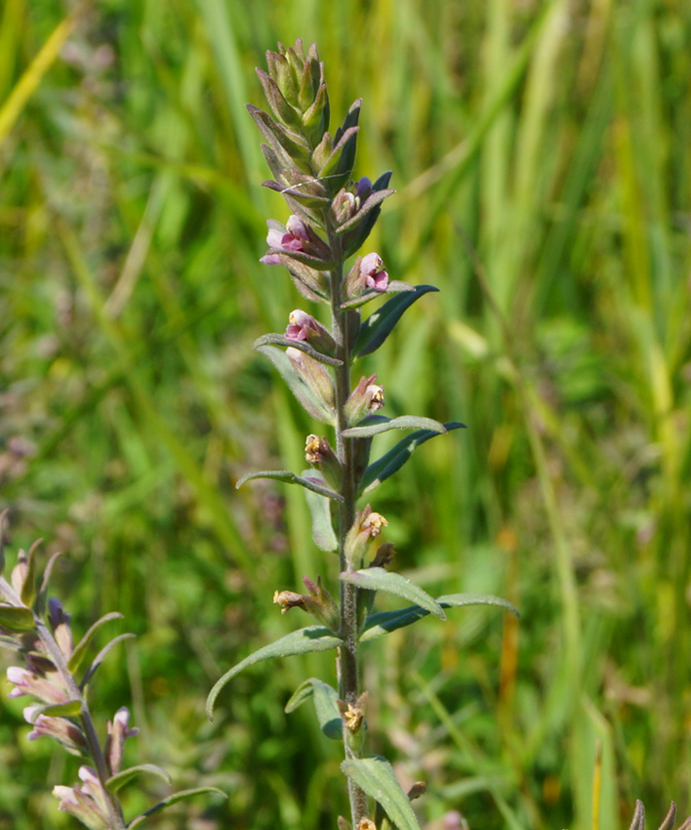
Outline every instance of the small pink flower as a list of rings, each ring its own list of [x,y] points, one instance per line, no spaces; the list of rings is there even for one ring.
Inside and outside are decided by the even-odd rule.
[[[289,316],[289,324],[286,330],[286,337],[293,340],[304,341],[316,336],[320,335],[320,328],[315,318],[300,309],[295,309]]]
[[[52,792],[60,801],[58,809],[73,815],[93,830],[108,830],[109,824],[108,810],[105,796],[95,771],[89,767],[83,766],[79,769],[79,776],[83,783],[83,786],[68,787],[60,785],[55,786]]]
[[[360,275],[364,280],[364,284],[366,288],[382,291],[386,290],[389,280],[388,273],[382,268],[383,262],[381,258],[378,254],[373,252],[365,256],[360,263]]]
[[[34,726],[33,730],[27,736],[28,740],[32,741],[44,736],[52,737],[59,741],[66,749],[74,754],[86,754],[88,750],[86,739],[80,727],[72,721],[61,717],[53,717],[40,714],[36,715],[37,710],[41,707],[31,706],[24,709],[23,714],[26,721]]]
[[[267,243],[270,248],[288,252],[305,252],[305,244],[310,238],[306,224],[298,216],[290,215],[285,227],[276,222],[270,221],[269,230],[267,236]],[[259,260],[266,264],[281,264],[279,253],[268,253]]]
[[[106,741],[105,753],[111,774],[116,775],[120,770],[124,752],[124,746],[126,738],[134,736],[138,734],[138,728],[128,728],[130,713],[126,707],[121,707],[116,713],[112,723],[108,720],[107,729],[108,733]]]
[[[345,412],[349,425],[354,425],[367,416],[382,408],[384,404],[384,391],[382,386],[376,384],[377,375],[363,376],[345,404]]]
[[[47,679],[20,667],[8,667],[7,672],[7,680],[16,687],[9,692],[8,697],[15,698],[24,695],[32,695],[44,703],[49,704],[59,704],[67,702],[68,696],[64,689]]]

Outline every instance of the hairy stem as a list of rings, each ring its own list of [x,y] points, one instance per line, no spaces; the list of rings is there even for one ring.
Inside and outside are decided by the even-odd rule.
[[[348,531],[355,521],[356,511],[355,467],[353,453],[353,441],[342,434],[348,425],[345,414],[345,406],[349,396],[351,384],[350,375],[351,347],[346,322],[346,312],[341,309],[341,287],[343,276],[343,255],[339,238],[329,226],[329,243],[337,264],[331,274],[331,297],[332,331],[337,347],[337,356],[343,363],[335,369],[336,411],[336,450],[343,472],[343,481],[340,494],[344,497],[339,509],[338,533],[339,551],[339,571],[343,572],[351,569],[345,554],[345,542]],[[358,649],[358,588],[342,581],[340,587],[340,634],[345,644],[340,648],[339,667],[339,696],[346,703],[355,704],[359,696]],[[368,816],[367,800],[365,792],[348,778],[349,795],[353,828],[356,828],[361,819]],[[349,745],[350,736],[344,724],[344,741],[347,756],[351,758],[355,754]]]
[[[103,751],[86,701],[75,679],[69,670],[63,655],[54,638],[44,623],[38,616],[34,615],[37,632],[40,640],[59,673],[71,699],[80,701],[81,707],[80,719],[85,735],[90,754],[95,766],[97,775],[104,794],[109,815],[109,830],[126,830],[126,826],[119,802],[115,795],[109,792],[106,783],[110,776]]]

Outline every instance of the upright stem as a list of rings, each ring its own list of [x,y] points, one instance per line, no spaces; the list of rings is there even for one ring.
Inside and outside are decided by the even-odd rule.
[[[338,535],[340,573],[351,569],[344,552],[347,534],[356,519],[355,467],[353,453],[353,441],[342,434],[348,426],[345,414],[345,406],[351,391],[350,369],[351,349],[346,321],[346,312],[341,309],[341,286],[343,278],[343,254],[339,238],[330,226],[328,230],[329,242],[336,264],[331,274],[331,298],[332,332],[337,348],[337,356],[343,363],[335,368],[336,416],[336,452],[343,471],[343,479],[340,493],[343,498],[339,508]],[[340,634],[345,644],[340,648],[339,667],[339,696],[345,702],[354,706],[359,696],[358,645],[358,587],[340,581]],[[352,822],[355,830],[360,820],[368,816],[367,800],[365,792],[349,778],[348,783]],[[346,756],[352,757],[356,754],[350,745],[350,735],[344,724],[343,731]]]

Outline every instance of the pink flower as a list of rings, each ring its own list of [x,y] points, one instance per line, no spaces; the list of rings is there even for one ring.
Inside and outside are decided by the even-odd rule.
[[[49,704],[60,704],[68,701],[68,695],[64,689],[47,679],[20,667],[8,667],[7,672],[7,680],[15,686],[7,696],[13,698],[25,695],[32,695],[44,703]]]
[[[71,720],[65,718],[48,716],[36,713],[41,707],[31,706],[24,709],[23,714],[26,721],[34,727],[27,737],[32,741],[44,736],[52,737],[58,740],[66,749],[74,754],[85,754],[89,751],[84,734],[79,726]]]
[[[272,220],[269,221],[269,229],[267,237],[267,243],[271,249],[276,249],[287,252],[305,252],[305,243],[310,240],[307,226],[297,215],[290,215],[285,227]],[[281,264],[279,253],[268,253],[259,260],[266,264]]]
[[[303,341],[308,340],[320,334],[323,328],[317,322],[314,317],[299,309],[295,309],[289,316],[289,324],[286,330],[286,338],[294,340]]]
[[[72,787],[58,785],[54,787],[52,792],[60,801],[58,809],[73,815],[93,830],[108,830],[109,820],[106,798],[95,771],[89,767],[83,766],[79,769],[79,776],[83,783],[83,786],[76,785]]]
[[[363,376],[345,404],[345,413],[349,424],[354,425],[367,416],[384,407],[384,392],[383,387],[376,384],[377,374],[370,376]]]
[[[108,735],[106,740],[105,753],[111,774],[116,775],[120,770],[124,752],[124,746],[126,738],[134,736],[138,734],[138,728],[128,728],[130,713],[126,707],[122,707],[116,712],[112,724],[109,720],[107,726]]]
[[[389,279],[388,274],[382,267],[384,263],[378,254],[373,252],[365,256],[360,263],[360,277],[364,279],[364,284],[366,288],[384,291],[387,287]]]

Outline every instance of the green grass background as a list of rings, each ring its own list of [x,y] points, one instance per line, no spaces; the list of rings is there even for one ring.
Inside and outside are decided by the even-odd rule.
[[[267,174],[245,101],[263,105],[254,69],[277,41],[316,41],[326,65],[334,124],[356,96],[364,99],[356,174],[374,177],[391,168],[396,189],[366,249],[380,251],[392,277],[440,287],[413,307],[381,350],[362,362],[385,386],[388,412],[464,420],[469,429],[429,443],[371,499],[399,552],[396,566],[436,594],[467,590],[500,593],[521,608],[521,624],[493,609],[458,609],[444,625],[429,619],[370,646],[365,656],[371,748],[393,759],[401,782],[427,781],[429,793],[417,803],[423,824],[441,830],[445,811],[461,810],[473,830],[578,830],[627,827],[636,797],[643,798],[655,827],[671,798],[689,810],[691,702],[690,672],[691,350],[691,6],[684,0],[272,0],[106,0],[81,7],[52,0],[4,0],[0,22],[0,380],[0,505],[11,508],[10,556],[42,535],[46,553],[65,550],[53,584],[81,633],[101,614],[118,609],[126,618],[110,632],[134,631],[138,638],[112,652],[92,693],[100,723],[127,704],[140,731],[127,760],[158,763],[170,770],[178,788],[212,783],[230,793],[228,803],[202,797],[151,822],[158,828],[259,830],[331,828],[346,809],[339,746],[321,736],[307,708],[287,717],[282,707],[302,678],[334,676],[332,655],[290,659],[249,669],[224,691],[215,726],[203,717],[204,698],[218,675],[249,652],[306,621],[270,604],[274,589],[298,589],[302,573],[334,583],[337,563],[312,544],[302,491],[268,482],[233,491],[236,478],[254,468],[301,467],[304,436],[315,428],[250,346],[265,331],[281,331],[299,299],[284,272],[261,265],[266,217],[287,218],[281,198],[259,187]],[[49,793],[53,784],[76,781],[76,764],[48,741],[27,742],[21,700],[0,701],[0,829],[76,828]],[[74,8],[82,13],[60,55],[26,74],[32,61]],[[154,779],[125,792],[128,815],[169,792]],[[592,807],[597,746],[602,758],[599,803]]]

